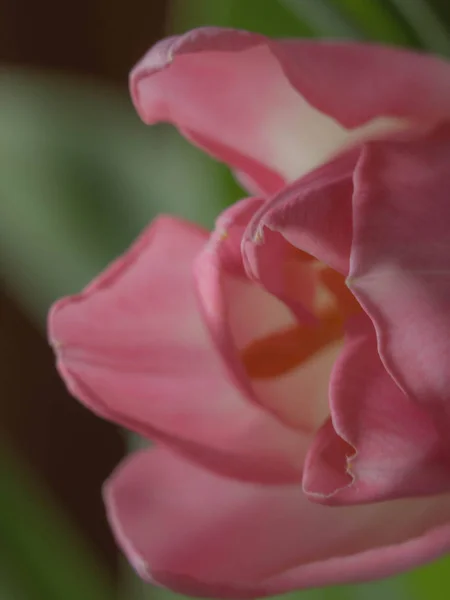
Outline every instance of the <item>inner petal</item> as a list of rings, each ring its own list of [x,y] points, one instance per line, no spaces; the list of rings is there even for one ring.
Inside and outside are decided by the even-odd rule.
[[[346,319],[362,309],[347,287],[343,275],[316,261],[310,266],[318,273],[313,310],[316,321],[300,323],[298,321],[248,341],[241,351],[240,358],[258,396],[266,406],[278,414],[285,423],[295,428],[317,429],[329,415],[328,396],[328,384],[331,370],[341,348]]]
[[[319,283],[315,291],[315,313],[318,318],[317,322],[307,323],[296,323],[248,343],[241,353],[241,359],[250,378],[257,379],[265,379],[280,376],[302,364],[328,345],[342,338],[344,329],[344,320],[362,310],[359,303],[345,284],[344,277],[336,271],[317,262],[314,266],[319,272]]]
[[[336,311],[330,311],[319,320],[318,325],[298,324],[291,327],[250,343],[241,353],[241,359],[250,378],[265,379],[280,376],[300,365],[326,346],[342,337],[343,333],[343,324],[341,315]]]

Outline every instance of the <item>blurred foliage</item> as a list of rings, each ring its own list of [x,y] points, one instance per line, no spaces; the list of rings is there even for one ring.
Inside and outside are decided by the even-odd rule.
[[[272,36],[289,37],[315,37],[324,36],[371,40],[407,46],[416,46],[420,44],[412,29],[386,0],[307,0],[272,0],[268,1],[252,0],[228,0],[221,2],[211,2],[207,0],[176,0],[173,21],[173,30],[178,33],[191,28],[207,25],[242,28]]]
[[[126,94],[90,83],[6,70],[0,74],[0,276],[32,316],[43,326],[47,308],[56,297],[77,291],[127,245],[157,212],[172,212],[209,226],[217,213],[241,194],[228,170],[189,145],[168,127],[145,128],[139,121]],[[171,29],[177,33],[203,24],[242,28],[275,36],[326,36],[375,41],[426,49],[449,56],[450,1],[444,0],[174,0]],[[101,600],[114,597],[107,581],[89,564],[89,554],[58,510],[4,445],[0,447],[0,579],[7,587],[0,587],[0,600]],[[310,591],[288,595],[306,600],[371,600],[382,596],[397,600],[446,600],[450,594],[450,560],[446,559],[385,582]],[[133,575],[133,591],[128,586],[123,598],[173,600],[181,596],[144,586]]]
[[[22,72],[7,71],[0,74],[0,268],[0,276],[39,325],[43,327],[48,306],[59,296],[78,291],[115,256],[123,251],[143,227],[160,211],[175,213],[208,226],[223,207],[237,198],[239,191],[226,170],[182,139],[169,127],[154,127],[150,136],[137,117],[126,94],[91,84]],[[28,475],[3,445],[0,452],[0,591],[7,600],[29,600],[88,600],[112,598],[86,561],[82,561],[69,525],[40,498],[38,486],[27,482]],[[5,591],[3,579],[15,593]]]
[[[447,56],[450,56],[450,37],[448,29],[441,19],[439,14],[435,10],[432,4],[425,0],[390,0],[394,6],[415,32],[423,47],[433,52]]]
[[[0,74],[0,228],[0,273],[27,309],[42,322],[49,304],[59,296],[79,290],[110,260],[124,249],[155,214],[162,211],[173,212],[209,226],[220,209],[237,198],[238,190],[229,183],[229,175],[222,167],[188,144],[169,127],[157,126],[149,132],[138,119],[127,96],[106,88],[23,73]]]
[[[393,8],[388,1],[382,0],[363,2],[359,0],[328,0],[328,4],[338,10],[345,19],[357,26],[359,30],[366,40],[370,40],[379,42],[412,47],[419,45],[418,41],[414,33],[404,21],[398,16]],[[336,33],[331,35],[335,37]]]
[[[225,27],[234,27],[262,33],[271,36],[313,36],[314,30],[302,19],[294,19],[289,8],[285,7],[276,0],[229,0],[217,2],[212,2],[208,0],[175,0],[171,30],[180,33],[192,28],[210,25]]]
[[[450,23],[450,3],[446,0],[372,0],[226,0],[219,2],[212,2],[208,0],[175,0],[175,8],[173,16],[173,30],[178,33],[199,26],[211,25],[240,28],[263,33],[270,36],[291,37],[298,36],[343,38],[379,42],[425,49],[446,55],[450,55],[450,40],[448,23]]]
[[[0,591],[4,591],[5,600],[71,600],[113,600],[115,596],[114,588],[94,556],[62,514],[60,510],[41,488],[30,472],[17,458],[3,440],[0,444]]]
[[[281,0],[282,4],[289,8],[292,12],[299,20],[308,22],[316,36],[337,37],[348,38],[358,40],[364,40],[366,37],[363,31],[360,27],[357,18],[350,14],[346,15],[340,2],[330,2],[326,0],[315,0],[313,3],[308,0]]]

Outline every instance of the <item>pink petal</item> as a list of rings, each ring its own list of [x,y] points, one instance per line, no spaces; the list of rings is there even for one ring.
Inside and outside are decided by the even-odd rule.
[[[58,367],[72,393],[94,411],[147,437],[161,440],[212,468],[240,477],[276,481],[299,481],[307,440],[287,429],[251,402],[234,384],[212,342],[198,309],[192,268],[195,259],[207,242],[207,232],[174,218],[164,217],[154,222],[128,252],[120,258],[79,295],[60,300],[52,309],[49,322],[49,334],[58,355]]]
[[[341,346],[339,342],[330,344],[290,371],[276,377],[253,380],[252,387],[261,405],[275,415],[289,426],[311,434],[315,432],[329,416],[329,379],[332,368],[340,352]]]
[[[363,139],[376,137],[413,124],[429,124],[450,116],[450,81],[448,64],[437,58],[393,48],[347,43],[335,43],[300,40],[270,40],[258,34],[210,27],[192,31],[182,36],[163,40],[148,52],[131,73],[131,89],[136,108],[145,122],[169,121],[176,125],[184,135],[238,171],[240,179],[254,192],[270,195],[281,189],[283,182],[292,181],[319,165],[344,147]]]
[[[316,429],[328,414],[328,374],[336,354],[327,351],[320,353],[292,372],[259,381],[249,378],[242,361],[242,352],[253,342],[297,325],[298,317],[316,322],[306,308],[311,301],[314,291],[314,281],[307,263],[302,262],[294,263],[284,279],[288,283],[287,275],[296,275],[299,284],[290,287],[285,304],[271,293],[276,287],[274,277],[265,287],[249,279],[244,270],[240,248],[243,234],[251,218],[261,206],[262,200],[251,198],[239,202],[223,213],[209,243],[196,262],[196,275],[200,301],[212,334],[236,382],[254,401],[270,411],[291,427],[304,432],[306,444],[312,430]],[[280,271],[286,266],[285,262],[277,265]],[[275,256],[268,257],[268,263],[276,261]],[[286,250],[283,245],[279,252]]]
[[[450,276],[450,205],[448,193],[450,186],[450,128],[445,126],[426,137],[407,142],[395,141],[369,144],[365,149],[355,177],[354,220],[354,234],[349,285],[375,324],[380,354],[385,365],[400,387],[432,414],[442,431],[443,439],[448,439],[450,420]]]
[[[313,315],[317,285],[317,273],[311,266],[313,258],[304,252],[300,252],[277,231],[266,228],[246,233],[242,246],[243,252],[243,260],[248,276],[263,286],[266,290],[284,303],[297,317],[300,322],[314,323],[315,319]],[[265,204],[255,218],[266,211]],[[254,237],[248,241],[248,234]],[[259,234],[263,238],[259,240]]]
[[[271,249],[277,240],[269,232],[279,232],[293,246],[344,274],[348,273],[350,252],[352,240],[352,213],[353,173],[360,152],[356,149],[341,155],[332,161],[313,171],[286,188],[263,206],[254,217],[248,229],[243,242],[243,248],[245,264],[251,276],[258,280],[265,281],[274,276],[270,272],[278,270],[278,264],[264,259],[278,249]]]
[[[450,457],[446,452],[436,427],[425,411],[403,393],[386,371],[378,355],[375,331],[369,318],[363,313],[348,321],[345,346],[334,366],[330,387],[331,413],[334,427],[329,423],[320,431],[311,447],[305,466],[304,489],[315,500],[332,504],[369,502],[411,496],[430,495],[450,491]]]
[[[352,178],[359,153],[356,149],[340,156],[294,183],[261,207],[254,217],[246,232],[243,243],[244,262],[249,275],[285,303],[302,323],[308,323],[306,317],[298,309],[298,298],[302,301],[300,305],[312,310],[310,289],[315,296],[317,281],[307,261],[306,253],[347,275],[352,237],[352,208],[351,201],[353,189]],[[321,425],[329,413],[328,404],[328,386],[331,370],[341,345],[337,342],[330,345],[290,372],[274,379],[254,383],[254,388],[261,402],[282,417],[285,422],[314,430]],[[287,248],[300,250],[306,258],[296,263],[296,270],[285,271],[289,255]],[[300,294],[301,286],[305,286],[308,295]],[[297,285],[293,286],[291,281],[296,281]]]
[[[176,125],[184,135],[236,169],[243,172],[266,193],[272,193],[283,186],[283,179],[271,157],[270,132],[264,133],[261,125],[270,106],[277,107],[286,98],[285,104],[295,104],[295,96],[265,45],[264,38],[256,34],[213,28],[205,28],[190,32],[183,36],[164,40],[151,49],[132,71],[130,82],[133,100],[142,119],[147,123],[168,121]],[[274,121],[279,118],[273,113]]]
[[[300,588],[371,579],[396,573],[436,558],[450,548],[450,506],[448,494],[438,497],[332,509],[309,502],[296,485],[262,486],[221,477],[181,460],[165,450],[157,449],[136,454],[119,468],[106,485],[105,494],[109,517],[119,543],[142,578],[190,595],[229,598],[261,597]]]
[[[404,49],[371,44],[362,44],[347,42],[318,42],[306,40],[283,40],[271,46],[292,86],[297,89],[312,106],[335,119],[342,125],[350,130],[361,126],[381,116],[396,117],[414,122],[436,123],[450,118],[450,66],[448,62],[435,56],[410,51]]]

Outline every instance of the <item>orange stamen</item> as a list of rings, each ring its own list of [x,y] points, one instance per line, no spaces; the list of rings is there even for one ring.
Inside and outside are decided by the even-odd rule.
[[[304,362],[330,343],[341,338],[343,334],[343,324],[341,315],[334,311],[323,315],[317,325],[296,325],[251,343],[242,351],[241,358],[249,377],[257,379],[265,379],[283,375]]]
[[[320,282],[332,296],[326,308],[318,315],[319,321],[316,325],[304,324],[298,324],[252,342],[245,347],[241,354],[241,358],[249,377],[256,379],[265,379],[280,376],[300,365],[331,343],[336,341],[343,337],[345,319],[361,311],[361,306],[346,285],[344,277],[336,271],[328,267],[318,269]]]

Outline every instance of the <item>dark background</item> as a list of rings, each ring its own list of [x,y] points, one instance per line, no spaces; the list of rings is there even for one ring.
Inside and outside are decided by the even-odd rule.
[[[125,452],[124,438],[117,428],[98,419],[69,396],[55,370],[53,354],[44,337],[10,296],[0,279],[0,391],[4,401],[0,402],[0,435],[8,434],[15,448],[53,493],[58,503],[65,507],[78,529],[88,537],[94,549],[106,563],[112,575],[117,573],[117,553],[104,517],[104,510],[99,491],[101,484]],[[129,69],[150,45],[163,36],[169,4],[163,0],[129,0],[122,2],[107,0],[79,0],[67,3],[56,0],[0,0],[0,64],[28,67],[87,77],[126,88]]]

